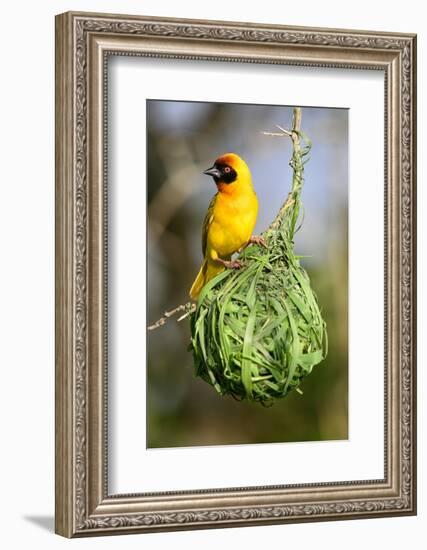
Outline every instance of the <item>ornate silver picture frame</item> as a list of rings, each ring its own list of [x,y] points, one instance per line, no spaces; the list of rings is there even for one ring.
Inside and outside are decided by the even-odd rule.
[[[70,537],[157,531],[407,515],[416,514],[416,95],[416,36],[409,34],[323,29],[69,12],[56,17],[56,511],[56,533]],[[385,326],[384,403],[384,479],[255,487],[117,495],[108,492],[108,431],[106,307],[106,221],[107,61],[110,55],[189,59],[210,63],[217,61],[258,64],[382,71],[384,75],[384,165],[385,289],[384,310]]]

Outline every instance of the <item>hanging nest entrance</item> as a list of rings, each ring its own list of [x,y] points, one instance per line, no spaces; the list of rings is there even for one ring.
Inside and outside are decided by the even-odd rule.
[[[191,347],[194,359],[195,374],[210,384],[222,395],[228,394],[240,400],[250,400],[269,406],[276,399],[285,397],[292,389],[301,392],[299,388],[302,381],[327,355],[327,336],[326,327],[308,276],[294,252],[294,236],[300,212],[304,164],[308,159],[311,143],[300,129],[302,110],[296,107],[291,131],[280,128],[282,133],[273,135],[290,136],[293,144],[293,153],[290,165],[293,171],[292,188],[276,218],[263,235],[267,248],[257,245],[250,245],[238,256],[245,266],[241,269],[225,271],[210,281],[201,291],[196,308],[190,313],[191,333]]]

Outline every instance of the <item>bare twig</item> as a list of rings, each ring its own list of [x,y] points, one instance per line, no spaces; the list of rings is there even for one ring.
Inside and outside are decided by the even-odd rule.
[[[276,132],[272,132],[262,131],[261,133],[266,136],[281,137],[287,137],[287,134]]]
[[[189,316],[195,309],[196,305],[191,302],[187,302],[186,304],[182,304],[171,310],[165,312],[163,316],[154,323],[146,328],[149,330],[154,330],[164,325],[169,318],[173,316],[182,311],[185,311],[184,315],[180,316],[177,320],[177,323]]]
[[[282,137],[292,136],[292,131],[287,130],[280,126],[276,124],[275,126],[280,130],[280,134],[279,132],[272,132],[262,131],[262,134],[267,136]]]
[[[298,154],[301,149],[300,139],[301,115],[301,108],[295,106],[293,113],[292,130],[287,130],[278,125],[275,126],[283,133],[262,132],[264,135],[282,137],[291,137],[293,144],[294,154]],[[269,230],[275,230],[279,225],[285,210],[286,210],[295,203],[294,194],[296,186],[301,179],[301,172],[294,167],[294,176],[292,189],[285,202],[280,209],[275,219],[270,226]]]
[[[291,136],[292,134],[292,130],[290,131],[286,129],[285,129],[279,125],[275,124],[277,125],[274,125],[286,135]]]
[[[177,319],[177,322],[179,322],[191,315],[196,309],[196,304],[191,304],[191,306],[185,314],[181,316]]]

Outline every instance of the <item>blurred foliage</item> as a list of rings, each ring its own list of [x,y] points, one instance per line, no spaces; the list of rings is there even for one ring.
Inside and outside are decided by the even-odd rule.
[[[147,447],[163,447],[346,439],[348,435],[348,360],[347,111],[337,109],[303,108],[302,127],[313,140],[312,158],[306,166],[303,200],[305,211],[304,225],[296,237],[296,253],[310,254],[301,261],[309,275],[327,325],[329,340],[328,358],[318,365],[302,384],[303,396],[293,392],[270,408],[219,396],[211,386],[193,376],[192,354],[187,351],[190,337],[189,323],[172,321],[147,335]],[[148,209],[148,322],[154,321],[166,310],[188,301],[188,291],[201,263],[201,227],[209,200],[216,190],[211,180],[200,174],[222,153],[233,150],[245,158],[251,168],[260,204],[258,231],[264,229],[275,216],[289,189],[292,174],[287,164],[291,154],[289,140],[261,136],[261,130],[274,130],[274,124],[288,126],[292,118],[292,108],[286,107],[156,101],[147,102]]]

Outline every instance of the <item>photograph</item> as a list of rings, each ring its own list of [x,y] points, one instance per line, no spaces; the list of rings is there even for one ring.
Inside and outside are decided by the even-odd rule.
[[[147,448],[153,448],[340,440],[348,440],[348,108],[204,102],[146,99],[147,154],[147,430]]]

